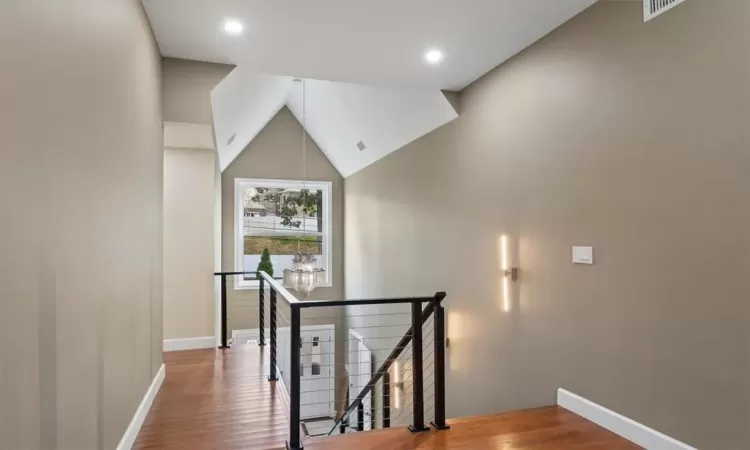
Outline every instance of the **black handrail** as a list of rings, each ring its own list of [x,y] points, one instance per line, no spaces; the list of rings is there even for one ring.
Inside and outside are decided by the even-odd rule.
[[[298,301],[283,285],[279,283],[277,279],[272,277],[263,271],[258,272],[260,278],[262,278],[269,283],[269,287],[276,291],[285,301],[291,305],[294,304],[301,304],[302,302]]]
[[[300,308],[330,307],[353,306],[379,305],[396,304],[411,304],[416,302],[429,303],[434,301],[434,296],[432,297],[412,297],[396,298],[374,299],[343,300],[339,301],[333,300],[328,300],[296,301]]]
[[[255,280],[259,281],[259,309],[260,324],[259,328],[260,332],[259,341],[259,345],[265,345],[264,328],[264,300],[263,283],[264,279],[260,276],[262,272],[267,276],[266,272],[251,271],[236,271],[232,272],[215,272],[213,276],[219,276],[221,284],[220,290],[221,294],[220,332],[221,336],[221,344],[218,348],[228,348],[227,311],[227,295],[226,282],[228,276],[245,275],[255,275]]]
[[[228,276],[239,275],[258,275],[258,271],[254,271],[250,272],[215,272],[213,276],[220,276],[220,296],[221,307],[220,318],[220,337],[221,343],[219,348],[228,348],[227,323],[227,297],[226,282]]]
[[[257,278],[258,272],[256,271],[251,271],[243,272],[239,271],[241,272],[215,272],[214,275],[217,276],[224,275],[222,276],[235,275],[256,275]]]
[[[412,339],[414,334],[414,327],[412,326],[407,331],[388,357],[371,378],[367,384],[352,402],[342,415],[328,434],[332,435],[335,431],[349,416],[372,390],[377,382],[388,372],[392,364],[401,354],[408,345]],[[435,307],[435,303],[430,303],[423,311],[420,325],[425,323],[433,313]],[[445,293],[438,293],[433,299],[439,298],[441,300],[445,297]]]

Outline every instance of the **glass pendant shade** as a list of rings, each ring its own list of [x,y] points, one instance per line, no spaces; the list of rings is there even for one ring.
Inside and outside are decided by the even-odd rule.
[[[304,253],[297,253],[293,260],[293,268],[284,270],[284,285],[296,291],[307,295],[314,290],[316,286],[325,283],[325,270],[317,267],[315,255]]]

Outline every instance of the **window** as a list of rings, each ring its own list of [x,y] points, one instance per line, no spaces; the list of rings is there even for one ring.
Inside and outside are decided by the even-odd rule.
[[[284,270],[292,268],[292,261],[295,253],[302,252],[316,255],[319,267],[325,269],[326,279],[324,286],[331,285],[331,182],[310,182],[279,180],[251,179],[235,179],[235,249],[236,259],[235,266],[237,271],[255,271],[265,248],[269,250],[274,269],[274,277],[279,279],[283,277]],[[259,287],[254,275],[235,276],[235,288],[242,289]]]

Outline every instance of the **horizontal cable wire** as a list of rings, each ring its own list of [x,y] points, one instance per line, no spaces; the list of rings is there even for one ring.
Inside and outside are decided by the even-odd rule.
[[[399,416],[408,411],[410,407],[413,407],[413,399],[398,409],[394,406],[382,406],[382,408],[391,410],[392,409],[396,409],[401,411],[400,415],[396,417],[396,421]],[[434,394],[426,396],[424,401],[425,407],[425,411],[434,410]],[[433,392],[429,390],[434,387],[434,382],[425,385],[427,386],[422,390]],[[412,386],[412,383],[405,383],[404,390],[406,390],[406,386]],[[373,398],[388,397],[390,396],[386,396],[378,395],[380,396],[374,396]],[[412,396],[405,393],[401,395],[403,395],[412,398]],[[431,399],[433,401],[432,405],[428,405],[428,403]],[[366,408],[368,404],[363,402]],[[372,399],[368,400],[372,403]],[[321,402],[324,403],[330,403],[328,402]],[[348,417],[351,419],[351,415]],[[394,418],[391,419],[393,422]],[[396,394],[391,394],[392,396]]]
[[[406,405],[402,407],[403,411],[398,415],[396,416],[395,420],[396,420],[400,419],[405,412],[411,407],[413,408],[413,398],[410,403],[404,404]],[[427,390],[433,386],[431,385],[426,388]]]
[[[328,405],[332,403],[334,404],[337,403],[337,402],[335,401],[331,400],[333,401],[317,402],[305,403],[301,403],[300,406],[305,406],[324,405]],[[341,403],[343,404],[343,400],[339,400],[338,403]]]
[[[400,412],[396,416],[391,418],[391,426],[392,428],[395,422],[397,426],[404,426],[403,424],[404,420],[407,423],[411,421],[412,417],[410,417],[413,413],[413,402],[400,409]],[[425,412],[430,409],[427,407],[425,407]],[[434,405],[430,407],[434,409]],[[406,416],[403,414],[407,414]]]
[[[382,313],[372,314],[352,315],[330,316],[324,316],[320,317],[311,315],[305,316],[303,314],[303,319],[305,318],[319,320],[323,320],[327,319],[334,320],[338,320],[344,318],[368,317],[389,316],[411,316],[411,312],[406,312],[402,313]]]
[[[324,352],[320,353],[305,353],[300,355],[300,357],[315,356],[319,355],[321,356],[325,356],[334,355],[338,352]],[[360,350],[349,352],[348,351],[344,353],[350,353],[354,354],[359,353],[367,353],[371,351]],[[391,350],[393,348],[387,347],[383,347],[385,348],[378,349],[377,351],[387,350]],[[387,359],[393,361],[399,360],[397,359]],[[340,363],[343,364],[345,363]]]
[[[397,324],[381,325],[363,326],[351,327],[348,329],[356,331],[372,329],[384,328],[395,327],[409,327],[412,325],[409,323],[403,324],[399,323]],[[406,330],[404,330],[404,333],[406,333]],[[334,324],[329,324],[332,325],[336,325]],[[367,340],[367,338],[364,339]]]
[[[345,362],[350,355],[370,353],[376,356],[373,364],[390,366],[396,363],[404,365],[399,371],[404,380],[399,387],[392,387],[387,395],[383,378],[370,386],[371,392],[359,401],[367,412],[366,423],[374,422],[372,429],[381,428],[382,411],[393,411],[390,423],[397,424],[413,406],[410,399],[400,409],[391,404],[395,396],[413,397],[407,391],[413,390],[413,339],[402,345],[376,345],[384,341],[401,341],[412,323],[406,321],[411,312],[376,313],[372,314],[347,314],[343,313],[332,316],[316,317],[312,314],[301,314],[301,326],[334,325],[337,335],[342,320],[368,317],[372,322],[349,329],[365,333],[388,328],[403,329],[403,333],[396,333],[386,336],[376,336],[364,339],[364,344],[375,344],[373,348],[348,351],[349,344],[362,342],[347,335],[347,339],[320,340],[315,349],[331,351],[309,352],[310,346],[314,342],[309,336],[301,336],[300,362],[306,375],[301,375],[300,382],[314,388],[309,382],[347,379],[346,375],[335,376],[337,371],[356,365],[354,361]],[[269,294],[267,290],[264,300],[263,317],[264,323],[263,338],[276,353],[278,375],[288,383],[291,373],[290,367],[291,333],[290,326],[291,306],[281,299],[277,299],[276,316],[271,316]],[[424,373],[425,409],[429,412],[435,395],[427,393],[434,385],[434,374],[429,371],[435,366],[434,357],[434,315],[422,324],[423,330],[422,345],[423,349]],[[303,389],[301,385],[300,394],[331,393],[329,401],[299,403],[301,408],[319,405],[335,405],[337,411],[351,407],[348,403],[351,399],[334,399],[339,393],[337,389]],[[312,365],[316,371],[329,371],[327,376],[310,375],[311,359],[328,363]],[[347,429],[356,429],[356,410],[349,413]],[[381,352],[395,352],[399,353],[397,357],[383,360],[376,357]],[[270,326],[277,327],[277,340],[270,342]],[[370,378],[381,376],[387,371],[372,371]],[[350,388],[350,395],[355,398],[354,391]],[[396,323],[386,323],[391,319]],[[300,332],[305,333],[304,327]],[[341,309],[346,307],[336,306]]]
[[[315,366],[320,368],[333,367],[345,367],[351,365],[346,363],[336,363],[332,364],[322,364]],[[411,373],[413,364],[404,367],[403,372],[406,373],[406,372]],[[423,372],[427,372],[427,368],[431,367],[434,363],[434,357],[430,364],[424,368],[423,367]],[[422,358],[427,359],[434,354],[434,350]],[[312,356],[327,354],[325,353],[320,354],[312,354],[300,355],[303,356]],[[394,362],[399,360],[397,359],[388,359],[383,362],[391,361]],[[404,363],[406,364],[411,363],[411,358]],[[309,362],[305,365],[310,364]],[[328,354],[332,353],[327,353]]]

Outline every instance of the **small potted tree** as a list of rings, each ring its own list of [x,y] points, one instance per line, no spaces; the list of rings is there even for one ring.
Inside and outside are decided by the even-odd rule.
[[[258,272],[262,271],[266,272],[269,276],[273,277],[273,265],[271,261],[270,254],[268,248],[264,248],[257,269]]]

